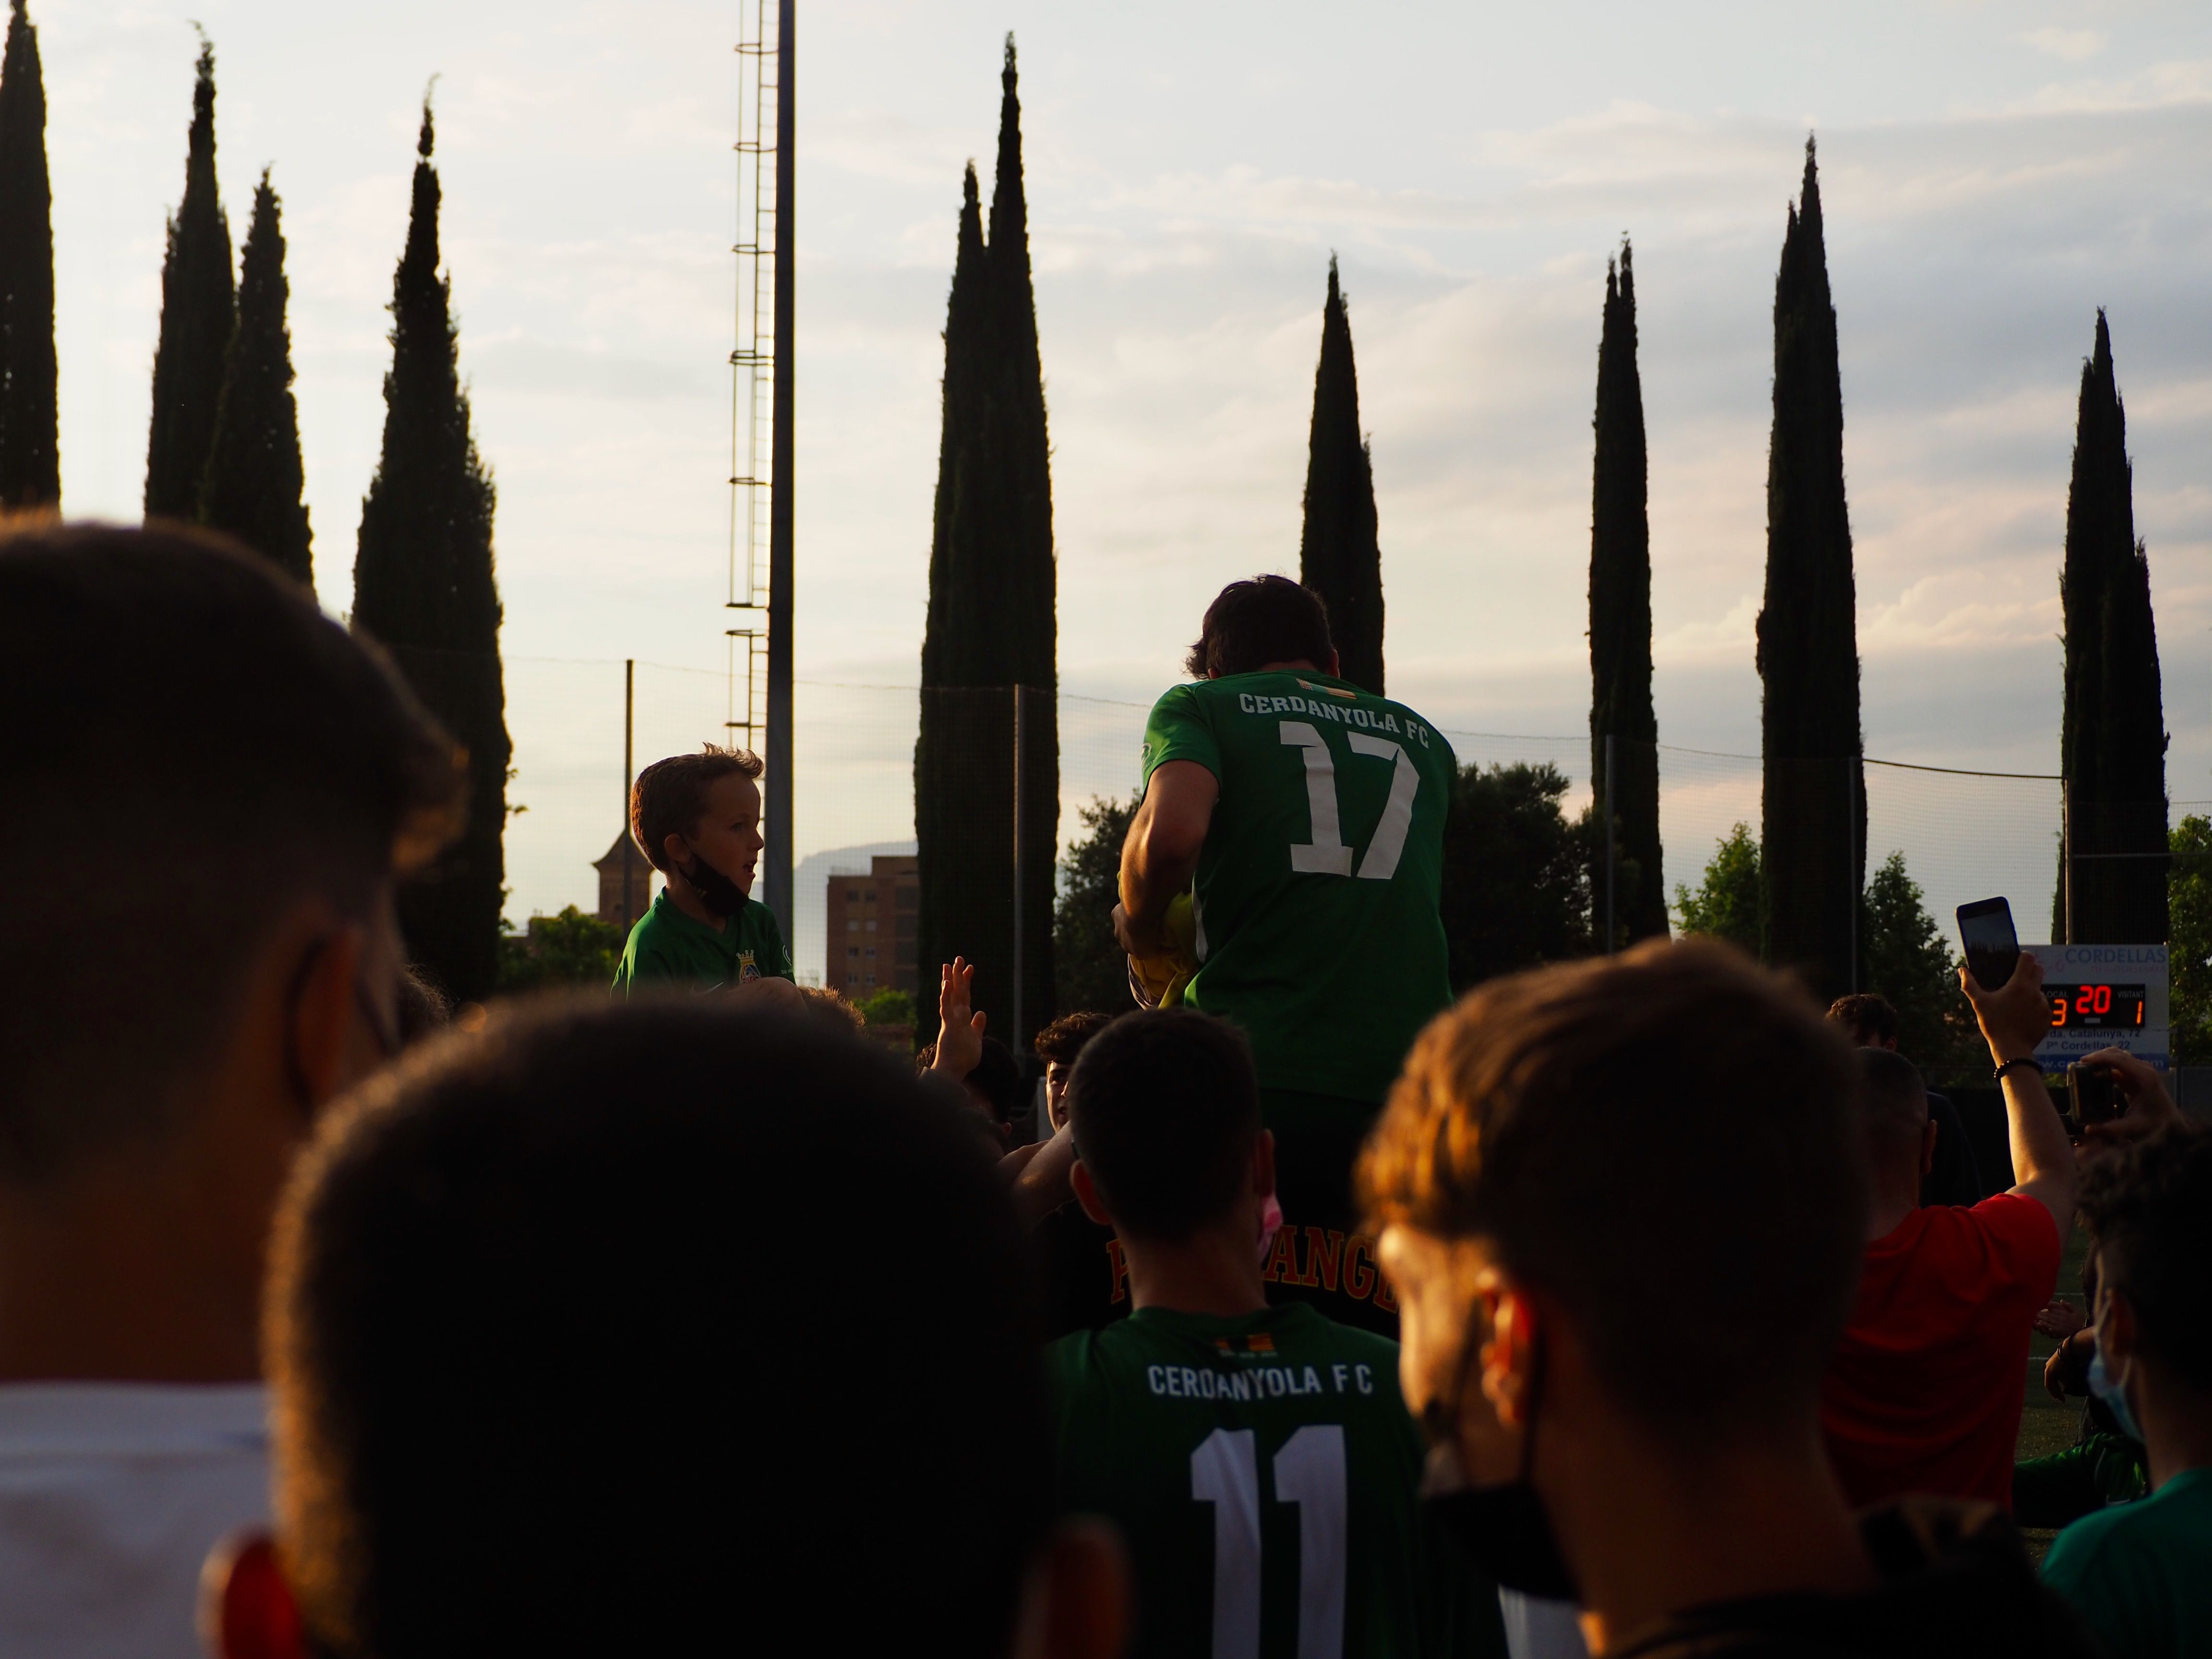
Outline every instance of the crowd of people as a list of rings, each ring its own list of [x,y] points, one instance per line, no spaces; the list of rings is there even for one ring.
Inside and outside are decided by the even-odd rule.
[[[196,532],[38,528],[0,542],[0,829],[11,890],[0,921],[0,1655],[417,1656],[927,1648],[982,1659],[1425,1656],[2179,1656],[2212,1651],[2212,1130],[2185,1121],[2149,1066],[2101,1054],[2127,1109],[2073,1141],[2032,1056],[2049,1018],[2032,956],[2003,987],[1965,982],[2005,1097],[2011,1184],[1990,1194],[1952,1108],[1894,1048],[1895,1012],[1862,995],[1821,1014],[1794,982],[1712,941],[1658,942],[1448,992],[1437,888],[1451,750],[1417,711],[1342,680],[1320,602],[1282,577],[1232,584],[1206,612],[1189,673],[1154,709],[1114,922],[1144,1006],[1066,1014],[1034,1036],[1037,1080],[975,1006],[975,963],[943,965],[936,1040],[909,1065],[795,977],[773,917],[750,896],[761,843],[758,761],[715,749],[648,766],[633,791],[633,831],[666,884],[629,939],[614,993],[510,1003],[460,1027],[408,962],[393,896],[457,830],[466,763],[382,657],[251,555]],[[2045,1386],[2091,1401],[2077,1447],[2014,1466],[2033,1331],[2063,1338]],[[2055,1294],[2075,1230],[2089,1241],[2082,1308]],[[2038,1572],[2012,1518],[2060,1530]]]

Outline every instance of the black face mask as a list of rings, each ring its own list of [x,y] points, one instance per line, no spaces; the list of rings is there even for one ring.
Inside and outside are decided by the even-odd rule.
[[[724,921],[739,914],[748,901],[746,893],[727,877],[694,851],[690,866],[678,871],[697,893],[705,908]]]
[[[1431,1399],[1423,1412],[1422,1428],[1431,1446],[1422,1489],[1422,1509],[1428,1521],[1498,1586],[1544,1600],[1579,1601],[1579,1588],[1559,1550],[1551,1523],[1529,1477],[1533,1462],[1535,1402],[1542,1381],[1542,1349],[1539,1344],[1528,1384],[1529,1417],[1523,1432],[1520,1474],[1510,1482],[1480,1486],[1470,1484],[1456,1448],[1459,1401],[1476,1346],[1470,1344],[1452,1400]]]

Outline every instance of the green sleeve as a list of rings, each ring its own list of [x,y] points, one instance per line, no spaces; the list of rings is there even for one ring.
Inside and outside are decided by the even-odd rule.
[[[1223,771],[1219,747],[1196,685],[1186,684],[1171,688],[1157,701],[1148,719],[1143,742],[1142,787],[1148,787],[1149,780],[1159,765],[1170,760],[1188,760],[1202,765],[1218,780]]]

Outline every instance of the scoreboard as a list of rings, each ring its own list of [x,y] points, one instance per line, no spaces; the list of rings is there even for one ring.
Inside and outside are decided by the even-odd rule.
[[[2079,1057],[2105,1048],[2120,1048],[2163,1071],[2169,1065],[2167,951],[2165,945],[2022,945],[2022,951],[2034,955],[2044,968],[2044,990],[2051,1009],[2050,1031],[2034,1052],[2048,1071],[2057,1071]]]
[[[2118,984],[2107,982],[2079,984],[2045,984],[2044,990],[2051,1005],[2051,1024],[2053,1030],[2136,1030],[2147,1025],[2148,991],[2145,983]]]

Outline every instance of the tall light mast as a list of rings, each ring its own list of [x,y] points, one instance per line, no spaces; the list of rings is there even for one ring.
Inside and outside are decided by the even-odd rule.
[[[735,344],[729,359],[733,371],[728,609],[739,613],[730,629],[728,725],[732,736],[762,753],[765,762],[763,896],[787,941],[793,939],[793,412],[794,136],[793,107],[794,0],[739,0]]]

